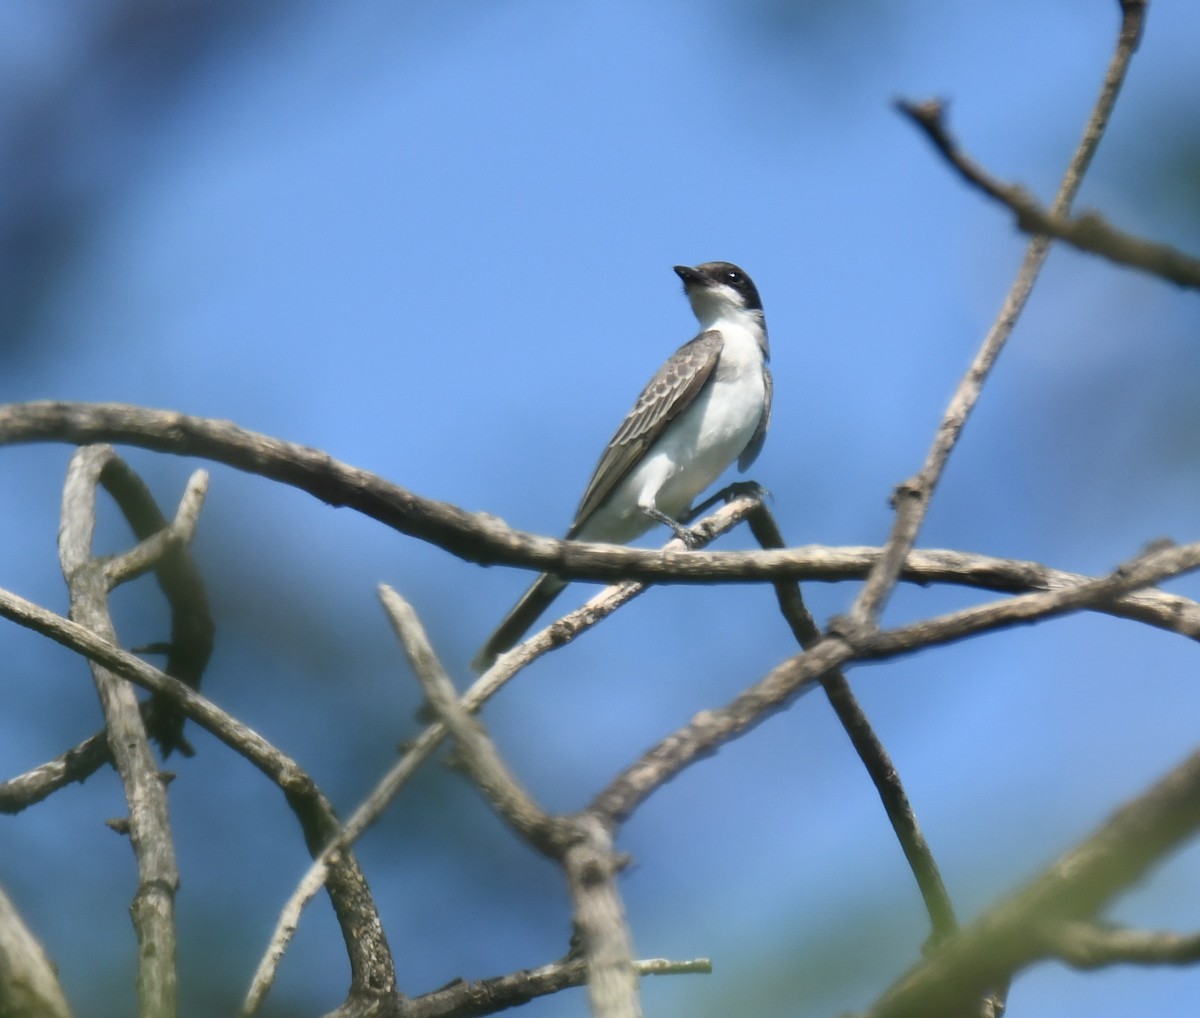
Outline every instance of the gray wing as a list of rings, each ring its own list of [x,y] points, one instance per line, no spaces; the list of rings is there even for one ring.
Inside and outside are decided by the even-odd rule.
[[[772,407],[773,393],[773,379],[770,371],[765,362],[763,366],[764,402],[762,413],[756,429],[749,443],[738,458],[738,469],[743,472],[751,466],[762,450],[769,425]]]
[[[608,445],[589,483],[567,536],[571,538],[636,465],[669,423],[691,404],[711,375],[724,345],[720,331],[712,330],[700,334],[675,352],[663,365],[646,387]]]

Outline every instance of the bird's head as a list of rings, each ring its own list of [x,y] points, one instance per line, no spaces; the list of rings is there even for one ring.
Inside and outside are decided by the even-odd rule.
[[[736,319],[745,316],[762,318],[762,305],[756,286],[748,274],[734,264],[719,261],[703,263],[694,267],[678,265],[673,269],[683,282],[685,293],[701,326],[706,329],[722,319]]]

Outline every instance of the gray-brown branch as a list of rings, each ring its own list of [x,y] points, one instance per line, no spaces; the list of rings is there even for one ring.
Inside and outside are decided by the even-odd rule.
[[[179,711],[242,756],[280,787],[299,821],[308,849],[314,856],[336,835],[339,825],[331,804],[310,776],[297,763],[250,728],[183,683],[103,639],[90,630],[0,588],[0,615],[48,638],[101,665],[142,688],[169,698]],[[366,882],[353,851],[347,848],[331,861],[326,887],[347,948],[351,972],[351,998],[356,1002],[396,1001],[397,993],[390,950]]]
[[[962,1014],[985,988],[1001,982],[1042,959],[1062,956],[1066,951],[1058,924],[1091,921],[1119,894],[1142,878],[1148,870],[1200,829],[1200,756],[1198,752],[1141,796],[1124,806],[1098,831],[1052,865],[1028,885],[968,926],[903,977],[867,1013],[868,1018],[921,1018],[925,1016]]]
[[[917,102],[898,100],[895,106],[925,133],[939,153],[969,184],[1010,210],[1014,215],[1018,229],[1026,233],[1052,236],[1084,252],[1100,256],[1116,264],[1144,271],[1181,287],[1200,290],[1200,259],[1169,245],[1149,240],[1114,227],[1096,212],[1086,212],[1076,216],[1065,216],[1044,208],[1025,188],[997,179],[965,153],[947,128],[944,104],[936,99]]]
[[[137,863],[138,883],[131,910],[138,943],[138,1012],[146,1018],[170,1018],[177,1013],[176,939],[174,901],[180,880],[169,820],[165,781],[159,773],[133,687],[112,671],[94,660],[89,662],[104,714],[108,745],[123,785],[129,811],[128,832]],[[80,449],[71,460],[63,495],[59,542],[61,567],[69,589],[72,619],[114,647],[118,642],[108,607],[108,584],[104,561],[93,557],[92,544],[96,520],[96,492],[103,474],[116,458],[115,451],[105,445]]]
[[[880,617],[893,591],[904,564],[917,539],[945,466],[996,362],[1023,310],[1050,249],[1050,237],[1040,234],[1032,237],[1017,275],[996,318],[946,409],[919,473],[897,486],[893,498],[895,518],[882,556],[869,575],[849,614],[849,623],[869,634],[878,628]],[[1068,165],[1050,211],[1054,216],[1067,214],[1103,136],[1142,31],[1145,8],[1144,0],[1121,0],[1122,19],[1114,53],[1080,141]]]

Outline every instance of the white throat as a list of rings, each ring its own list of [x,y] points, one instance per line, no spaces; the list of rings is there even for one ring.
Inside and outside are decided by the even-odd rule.
[[[732,305],[727,301],[712,301],[693,308],[695,312],[702,331],[716,330],[721,332],[729,342],[734,336],[750,337],[761,351],[764,358],[769,356],[764,316],[762,312]]]

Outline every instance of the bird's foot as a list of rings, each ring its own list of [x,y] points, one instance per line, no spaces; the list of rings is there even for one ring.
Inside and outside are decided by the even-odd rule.
[[[702,544],[702,538],[674,519],[651,506],[643,506],[642,511],[645,515],[671,529],[675,537],[683,543],[689,550],[694,550]]]
[[[703,545],[704,541],[700,535],[685,527],[679,526],[674,531],[675,538],[681,541],[688,550],[695,550]]]

